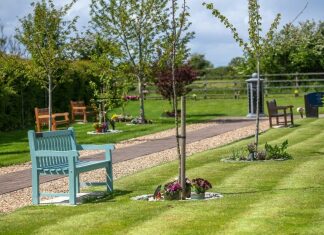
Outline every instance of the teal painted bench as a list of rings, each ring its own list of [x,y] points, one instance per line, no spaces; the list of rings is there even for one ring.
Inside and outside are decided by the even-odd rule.
[[[79,175],[80,173],[102,168],[106,169],[106,184],[108,192],[113,192],[112,157],[111,152],[114,148],[114,145],[110,144],[98,145],[81,145],[76,143],[74,132],[72,128],[66,130],[36,133],[32,130],[28,131],[28,135],[31,159],[32,163],[32,204],[40,204],[40,196],[48,196],[52,197],[59,196],[68,195],[70,204],[75,205],[77,193],[80,193],[80,186]],[[40,180],[39,182],[40,175],[67,175],[69,182],[69,193],[41,193],[39,188]],[[79,150],[105,150],[105,160],[93,161],[79,161]]]

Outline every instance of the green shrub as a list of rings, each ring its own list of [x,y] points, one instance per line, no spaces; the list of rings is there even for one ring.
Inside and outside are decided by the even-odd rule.
[[[286,140],[279,146],[280,145],[276,145],[272,146],[266,143],[265,145],[266,155],[266,159],[291,159],[292,157],[288,152],[287,154],[286,150],[288,147],[288,140]]]

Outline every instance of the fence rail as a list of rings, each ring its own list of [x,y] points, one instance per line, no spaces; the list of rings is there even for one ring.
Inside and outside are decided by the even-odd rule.
[[[266,95],[271,95],[296,94],[302,95],[305,93],[317,91],[324,91],[324,72],[319,73],[312,73],[270,74],[260,75],[264,82],[264,91]],[[225,81],[224,76],[218,77],[214,77],[214,79],[206,79],[203,77],[199,77],[197,81],[188,86],[191,90],[188,94],[188,96],[211,99],[216,98],[241,98],[246,97],[247,87],[246,79],[250,78],[250,76],[242,76],[239,75],[231,77],[227,76]],[[158,93],[154,84],[148,84],[146,88],[148,92],[146,96],[147,99],[162,99],[162,96]],[[283,79],[278,79],[280,77]]]

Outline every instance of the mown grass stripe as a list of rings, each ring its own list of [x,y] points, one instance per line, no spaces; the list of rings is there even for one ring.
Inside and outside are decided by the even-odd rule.
[[[116,181],[116,197],[112,199],[108,198],[99,203],[94,202],[75,207],[56,207],[52,206],[28,207],[8,215],[0,216],[0,233],[7,234],[46,234],[53,231],[60,234],[200,234],[320,234],[323,230],[324,222],[323,157],[323,149],[322,144],[324,137],[322,131],[324,124],[324,119],[298,120],[299,126],[295,128],[275,129],[270,130],[260,136],[261,143],[280,143],[289,137],[289,151],[295,159],[281,162],[275,161],[244,163],[228,163],[220,162],[221,158],[225,157],[233,147],[245,147],[247,143],[252,142],[253,138],[243,140],[221,148],[208,151],[189,157],[187,163],[187,176],[192,177],[202,177],[211,181],[214,187],[212,191],[221,192],[225,197],[221,199],[208,201],[170,202],[158,202],[154,203],[131,201],[129,197],[153,192],[157,185],[162,184],[177,176],[178,168],[177,161],[149,169]]]
[[[319,159],[315,160],[311,160],[300,165],[291,173],[280,181],[279,182],[276,188],[281,190],[274,190],[264,197],[264,200],[259,201],[254,204],[238,218],[232,221],[223,232],[226,234],[248,233],[261,234],[271,230],[274,234],[279,233],[284,229],[287,234],[294,231],[294,226],[307,227],[309,223],[314,221],[315,217],[317,222],[323,215],[320,209],[324,201],[324,197],[322,197],[324,190],[324,185],[323,181],[324,177],[323,173],[324,159]],[[314,174],[320,177],[312,184],[309,182],[314,181]],[[300,172],[305,172],[306,168],[308,169],[308,173],[299,176]],[[293,180],[293,185],[289,182]],[[308,216],[299,216],[303,214]],[[290,194],[286,194],[288,190]]]

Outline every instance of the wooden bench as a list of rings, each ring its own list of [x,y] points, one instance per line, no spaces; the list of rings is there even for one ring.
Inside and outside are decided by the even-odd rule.
[[[76,195],[80,190],[79,173],[90,171],[101,168],[106,168],[106,181],[107,191],[112,192],[113,190],[113,185],[112,162],[111,152],[114,148],[114,145],[109,144],[101,145],[80,145],[76,143],[73,129],[69,128],[68,130],[63,130],[57,131],[36,133],[32,130],[28,131],[28,135],[31,159],[32,163],[32,204],[40,204],[40,196],[57,196],[68,195],[70,204],[76,205]],[[39,189],[40,180],[39,182],[40,175],[67,175],[69,179],[69,192],[64,194],[60,193],[41,193]],[[105,150],[105,160],[93,161],[79,161],[79,150]]]
[[[277,125],[281,125],[288,126],[289,121],[292,126],[294,124],[293,117],[293,113],[292,109],[293,107],[292,105],[284,106],[277,106],[275,98],[274,100],[268,101],[267,100],[267,104],[269,119],[270,127],[273,127],[272,118],[274,118],[276,119],[276,123]],[[283,121],[280,120],[281,116],[283,119]],[[290,117],[290,120],[287,119],[287,117]]]
[[[73,123],[75,120],[75,116],[83,116],[83,122],[86,123],[87,121],[87,116],[88,112],[86,111],[86,107],[84,101],[70,101],[71,109],[71,118]]]
[[[49,120],[49,113],[48,108],[39,108],[35,107],[35,120],[36,128],[37,132],[41,132],[42,127],[44,126],[48,126]],[[58,125],[66,125],[67,128],[69,125],[69,113],[67,112],[63,113],[53,113],[52,116],[52,130],[56,130]]]

